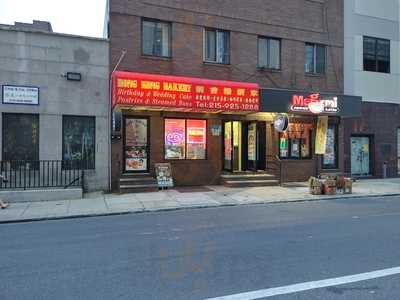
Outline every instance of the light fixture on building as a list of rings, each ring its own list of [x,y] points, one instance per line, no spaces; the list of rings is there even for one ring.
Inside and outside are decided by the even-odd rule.
[[[64,76],[67,80],[72,81],[80,81],[82,80],[82,76],[81,73],[73,72],[67,72]]]

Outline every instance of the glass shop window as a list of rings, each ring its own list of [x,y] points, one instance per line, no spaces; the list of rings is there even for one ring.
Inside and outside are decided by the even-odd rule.
[[[165,159],[173,159],[182,160],[186,159],[191,160],[206,159],[206,133],[207,124],[206,120],[182,119],[165,119]]]
[[[311,159],[311,146],[312,124],[297,123],[293,123],[288,125],[289,126],[287,131],[280,134],[279,141],[279,152],[280,158],[285,159]]]

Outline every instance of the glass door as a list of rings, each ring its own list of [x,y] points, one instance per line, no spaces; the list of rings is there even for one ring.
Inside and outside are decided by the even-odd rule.
[[[224,169],[230,171],[242,171],[242,123],[239,121],[229,121],[224,123]]]
[[[247,131],[247,161],[248,169],[251,170],[257,170],[257,161],[259,153],[258,144],[258,136],[259,134],[257,130],[257,122],[252,122],[248,124]]]
[[[125,124],[124,149],[124,171],[129,172],[147,172],[149,167],[149,158],[148,135],[148,124],[149,122],[147,118],[139,118],[125,117]]]
[[[238,121],[233,121],[232,124],[233,147],[233,159],[232,157],[233,163],[233,171],[242,171],[242,123]]]
[[[225,122],[224,125],[224,169],[227,170],[232,171],[232,126],[232,122]]]

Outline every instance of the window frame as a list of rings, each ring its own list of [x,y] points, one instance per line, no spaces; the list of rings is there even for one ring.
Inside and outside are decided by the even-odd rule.
[[[206,63],[224,65],[230,65],[231,59],[231,35],[229,30],[218,29],[216,28],[204,27],[203,34],[203,62]],[[217,59],[218,40],[217,35],[218,32],[223,32],[227,34],[228,36],[228,41],[227,62],[218,62]],[[214,60],[208,60],[207,57],[207,31],[211,31],[215,32],[215,53],[216,59]]]
[[[282,69],[282,39],[273,37],[263,36],[258,36],[257,39],[257,67],[260,69],[265,69],[275,71],[281,71]],[[279,43],[279,68],[272,68],[270,65],[270,55],[269,57],[270,49],[270,40],[278,41]],[[260,44],[259,44],[261,39],[267,40],[267,66],[261,66],[260,63],[260,51],[259,53],[260,48]]]
[[[397,167],[398,165],[397,175],[400,176],[400,127],[398,127],[396,132],[397,138],[396,137],[397,143]]]
[[[314,71],[310,72],[306,70],[307,60],[307,51],[305,51],[305,64],[304,63],[305,69],[305,73],[311,75],[324,75],[326,74],[327,64],[327,46],[323,44],[308,42],[306,42],[305,45],[305,50],[307,49],[307,46],[312,46],[313,48],[313,70]],[[317,46],[325,48],[324,49],[324,67],[322,72],[317,72]]]
[[[334,132],[335,138],[334,150],[335,154],[335,164],[325,164],[324,161],[324,155],[322,155],[321,160],[322,160],[321,163],[322,169],[330,170],[331,169],[338,169],[339,163],[338,139],[339,137],[339,124],[335,123],[328,123],[328,130],[330,126],[333,126],[335,129],[335,134]]]
[[[96,118],[95,116],[77,115],[70,115],[64,114],[66,115],[62,115],[62,123],[61,127],[62,133],[61,139],[62,137],[62,150],[61,157],[63,162],[68,160],[64,160],[65,142],[64,136],[65,122],[65,118],[71,117],[74,118],[89,118],[93,119],[94,123],[94,128],[93,147],[94,147],[93,168],[87,168],[88,164],[82,169],[87,170],[96,170]],[[68,164],[63,164],[63,169],[68,169]],[[69,160],[72,161],[74,160]]]
[[[5,131],[6,125],[5,127],[6,121],[5,115],[22,115],[35,117],[37,120],[38,125],[37,132],[38,130],[36,148],[35,150],[38,158],[33,161],[39,161],[40,159],[40,114],[30,113],[13,113],[3,112],[1,116],[2,116],[2,129],[1,131],[2,135],[1,139],[2,145],[2,150],[1,155],[2,153],[2,159],[5,160],[5,154],[4,150],[5,146],[5,135],[6,137]],[[15,161],[14,159],[10,161]]]
[[[369,36],[363,36],[363,71],[368,72],[373,72],[387,74],[391,74],[391,40],[389,39],[380,38]],[[381,55],[378,55],[378,42],[380,41],[389,42],[388,52],[389,50],[388,57],[388,72],[379,71],[379,61],[384,61],[377,58],[382,57]],[[365,43],[366,39],[369,39],[374,40],[374,52],[375,70],[366,70],[365,61],[366,52],[365,49]]]
[[[309,130],[309,139],[308,150],[309,154],[306,158],[302,156],[302,151],[301,151],[303,143],[304,138],[298,139],[300,140],[299,147],[299,157],[294,157],[291,155],[292,151],[292,144],[290,141],[294,139],[288,138],[288,155],[287,157],[283,157],[282,158],[280,149],[279,147],[278,150],[279,158],[282,160],[309,160],[313,159],[312,149],[313,135],[313,130],[311,127]],[[283,132],[280,132],[278,136],[278,144],[280,148],[280,141],[280,140],[282,136]]]
[[[142,17],[140,21],[141,23],[141,27],[140,25],[141,31],[141,37],[140,41],[141,51],[141,55],[145,57],[159,58],[170,59],[172,58],[172,22],[166,21],[165,21],[158,19]],[[145,22],[160,23],[167,24],[169,27],[169,34],[168,38],[169,42],[168,51],[169,55],[167,56],[161,55],[157,55],[144,53],[144,42],[143,23]]]
[[[208,119],[202,118],[192,118],[170,117],[164,117],[163,120],[163,157],[165,161],[204,161],[208,159]],[[168,119],[183,120],[185,121],[185,140],[184,144],[185,150],[185,158],[181,159],[177,158],[167,158],[166,155],[166,145],[165,140],[166,126],[166,122],[164,122]],[[188,120],[199,121],[205,121],[205,127],[206,131],[205,132],[205,157],[200,159],[193,159],[187,158],[187,122]]]

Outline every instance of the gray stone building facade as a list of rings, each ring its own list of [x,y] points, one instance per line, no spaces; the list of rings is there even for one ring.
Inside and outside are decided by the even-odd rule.
[[[87,159],[89,161],[84,172],[84,188],[89,191],[109,189],[109,88],[108,43],[106,39],[91,38],[54,33],[50,31],[38,30],[34,27],[22,29],[14,26],[0,25],[0,86],[3,90],[0,105],[0,161],[21,160],[47,160],[58,161]],[[33,92],[38,92],[38,98],[34,97],[24,104],[18,103],[18,93],[12,95],[13,87],[22,87],[21,91],[31,97],[25,87],[33,87]],[[68,79],[67,73],[73,77]]]

